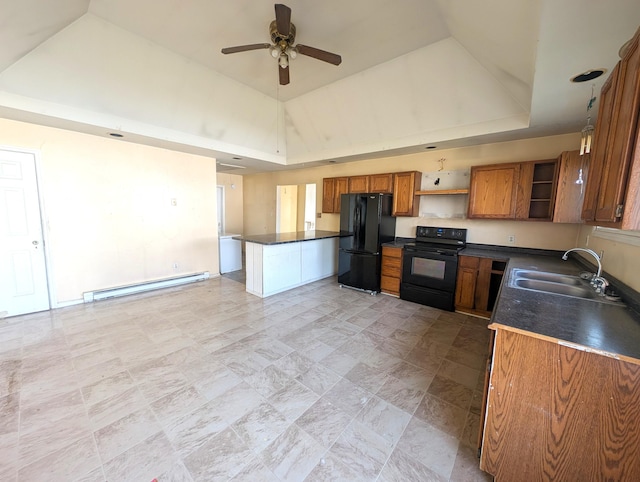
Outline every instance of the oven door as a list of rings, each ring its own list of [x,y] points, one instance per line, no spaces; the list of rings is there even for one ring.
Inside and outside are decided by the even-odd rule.
[[[421,287],[450,292],[454,292],[455,290],[457,271],[457,253],[453,252],[433,251],[433,252],[407,247],[405,247],[404,253],[403,264],[402,283]]]

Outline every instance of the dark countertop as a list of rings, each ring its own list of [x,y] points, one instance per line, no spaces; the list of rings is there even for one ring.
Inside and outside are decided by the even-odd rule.
[[[617,358],[640,363],[640,315],[630,307],[555,294],[517,288],[508,285],[512,270],[518,268],[572,275],[577,275],[586,270],[574,260],[563,261],[561,257],[562,253],[530,254],[516,250],[484,249],[477,247],[464,249],[462,254],[469,255],[509,259],[498,298],[491,320],[493,328],[527,332],[543,337],[557,339],[559,343]]]
[[[404,248],[404,245],[410,242],[415,242],[415,238],[396,238],[395,240],[390,242],[382,243],[382,247],[383,246],[398,248]]]
[[[336,237],[341,237],[339,232],[316,230],[314,231],[303,231],[284,233],[277,233],[248,235],[236,236],[232,239],[237,239],[242,241],[265,245],[272,245],[308,241]]]

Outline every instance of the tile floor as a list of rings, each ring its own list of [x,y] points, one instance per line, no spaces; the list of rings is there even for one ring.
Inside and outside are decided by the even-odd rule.
[[[441,311],[382,295],[375,296],[340,288],[333,277],[263,300],[245,293],[243,284],[224,277],[179,288],[0,320],[0,481],[201,481],[224,480],[257,481],[412,481],[490,481],[478,468],[475,448],[488,332],[485,320]]]

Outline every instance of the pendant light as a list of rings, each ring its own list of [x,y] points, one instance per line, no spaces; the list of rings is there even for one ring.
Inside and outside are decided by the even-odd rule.
[[[587,125],[582,129],[581,134],[581,138],[580,155],[583,156],[590,153],[593,141],[594,131],[594,127],[591,123],[591,117],[589,113],[596,99],[594,95],[594,85],[592,85],[592,90],[590,99],[587,106]]]

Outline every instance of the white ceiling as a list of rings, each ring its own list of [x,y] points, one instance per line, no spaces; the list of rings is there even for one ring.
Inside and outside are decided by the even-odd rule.
[[[324,163],[329,159],[352,160],[420,150],[427,145],[452,146],[578,131],[585,122],[586,106],[593,84],[598,92],[606,76],[588,84],[570,84],[569,77],[592,68],[613,68],[619,48],[640,26],[640,10],[636,0],[489,0],[360,0],[286,1],[297,29],[296,42],[341,54],[343,61],[338,67],[302,55],[291,62],[291,84],[278,87],[276,62],[265,49],[223,56],[220,48],[269,41],[268,26],[274,15],[273,3],[260,0],[57,0],[0,0],[4,19],[0,33],[0,116],[102,135],[117,129],[127,140],[211,155],[226,163],[248,166],[238,174]]]

